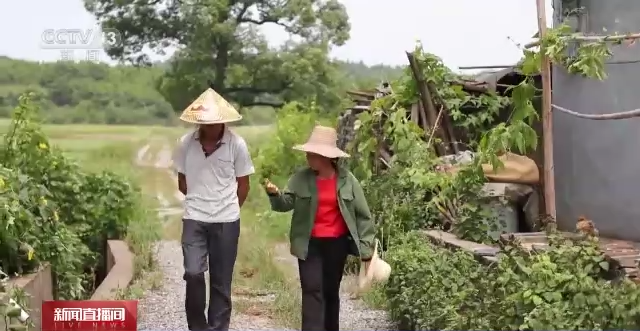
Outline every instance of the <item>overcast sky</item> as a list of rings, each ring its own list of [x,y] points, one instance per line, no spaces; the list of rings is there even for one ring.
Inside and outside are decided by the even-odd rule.
[[[418,39],[422,42],[426,50],[439,56],[454,70],[459,66],[488,65],[507,65],[516,62],[522,53],[517,44],[525,44],[537,30],[536,6],[534,0],[340,0],[347,8],[352,25],[351,38],[345,46],[335,49],[332,54],[337,58],[354,61],[363,61],[368,64],[406,64],[404,51],[412,49]],[[84,9],[82,0],[25,0],[13,1],[5,0],[0,6],[0,27],[1,31],[0,55],[24,59],[43,61],[56,61],[62,58],[60,50],[43,49],[41,43],[43,32],[48,29],[72,28],[77,29],[89,29],[95,26],[95,19]],[[273,43],[280,43],[287,37],[276,27],[264,30]],[[546,0],[549,25],[552,17],[551,0]],[[84,51],[73,51],[76,59],[86,57]]]

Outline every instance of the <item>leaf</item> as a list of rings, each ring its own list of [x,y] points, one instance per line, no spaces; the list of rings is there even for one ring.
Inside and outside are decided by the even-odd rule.
[[[18,317],[21,315],[22,309],[18,307],[10,307],[12,308],[8,308],[5,313],[7,315],[5,316],[16,318],[14,317]]]
[[[531,297],[533,302],[536,306],[538,306],[542,305],[543,301],[539,296],[535,295],[534,295]]]
[[[606,271],[608,271],[610,266],[608,262],[607,261],[603,261],[599,263],[600,268],[601,268]]]

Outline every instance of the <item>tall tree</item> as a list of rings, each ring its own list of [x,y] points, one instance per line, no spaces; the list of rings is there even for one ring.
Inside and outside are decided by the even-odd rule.
[[[327,53],[333,45],[342,45],[348,39],[350,27],[346,10],[337,0],[85,0],[86,9],[94,14],[103,27],[116,29],[122,34],[122,42],[106,51],[113,58],[139,65],[151,64],[151,53],[163,54],[167,48],[174,48],[178,50],[172,58],[166,75],[159,81],[158,88],[165,97],[176,109],[180,109],[202,91],[207,81],[221,94],[243,106],[262,105],[280,106],[282,102],[303,96],[314,96],[334,103],[336,98],[329,86],[336,68],[330,63]],[[278,48],[270,47],[259,27],[269,25],[279,26],[291,36],[291,40]]]

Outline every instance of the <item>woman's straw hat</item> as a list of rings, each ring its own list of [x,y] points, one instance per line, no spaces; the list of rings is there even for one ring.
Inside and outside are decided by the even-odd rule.
[[[239,121],[243,118],[234,107],[217,93],[212,89],[210,88],[205,91],[192,103],[184,110],[180,117],[181,120],[185,122],[197,124],[219,124]]]
[[[310,136],[306,143],[292,147],[293,149],[321,155],[328,158],[340,158],[349,157],[349,155],[337,147],[337,134],[335,129],[326,126],[316,125],[312,131]]]
[[[373,283],[381,283],[387,281],[391,273],[391,266],[386,262],[379,257],[378,252],[378,241],[376,238],[374,252],[371,260],[369,263],[368,268],[365,267],[365,262],[361,264],[360,272],[358,278],[358,289],[360,293],[364,292],[370,289]]]

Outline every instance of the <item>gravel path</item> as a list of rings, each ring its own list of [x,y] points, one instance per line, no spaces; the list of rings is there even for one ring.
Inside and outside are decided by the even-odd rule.
[[[163,274],[163,284],[160,289],[148,292],[139,302],[139,330],[186,330],[186,320],[184,308],[185,287],[183,279],[182,252],[180,243],[176,241],[162,241],[157,244],[156,259]],[[366,307],[362,301],[352,299],[348,290],[356,280],[348,276],[343,282],[341,298],[341,322],[342,330],[393,330],[384,311],[373,310]],[[230,326],[231,330],[287,330],[274,324],[272,320],[258,314],[243,314],[234,310]],[[150,147],[146,145],[138,151],[137,160],[138,166],[152,166],[156,168],[170,168],[170,146],[165,145],[159,153],[153,158],[157,161],[153,164],[146,164],[143,160]],[[293,275],[298,276],[296,259],[290,255],[287,245],[276,245],[275,250],[276,260],[282,267]],[[241,300],[256,302],[266,299],[262,297],[246,297],[237,295],[233,298],[234,302]],[[160,215],[168,212],[166,207],[158,211]],[[172,180],[173,173],[169,171],[167,180]],[[181,193],[177,192],[176,196],[182,197]]]
[[[342,330],[393,330],[395,329],[389,321],[385,311],[375,310],[368,307],[360,299],[353,299],[350,289],[355,288],[357,280],[355,276],[345,276],[341,284],[341,309],[340,316],[341,320],[340,325]],[[289,246],[286,244],[280,244],[275,247],[276,260],[281,263],[284,268],[288,268],[291,273],[297,278],[299,277],[296,258],[289,253]]]
[[[160,267],[164,275],[162,288],[155,291],[150,291],[139,303],[139,330],[186,330],[187,323],[184,307],[185,288],[183,278],[182,253],[180,244],[176,241],[163,241],[158,243],[157,256]],[[270,320],[261,316],[257,316],[240,314],[234,311],[230,328],[235,331],[248,330],[284,330],[274,326]]]
[[[186,324],[184,306],[185,288],[183,279],[182,254],[180,244],[176,241],[163,241],[158,243],[157,258],[163,274],[163,287],[157,290],[149,292],[144,298],[139,301],[139,330],[185,330]],[[354,281],[353,277],[347,277],[343,282],[343,289],[341,297],[341,322],[342,330],[390,330],[394,329],[387,321],[385,312],[369,309],[359,300],[351,299],[348,290]],[[272,324],[274,324],[272,320],[261,316],[241,314],[234,310],[231,323],[231,330],[287,330]],[[289,256],[280,256],[276,259],[286,268],[294,268],[295,259]],[[243,296],[244,300],[251,300]],[[281,251],[278,247],[277,252]]]

